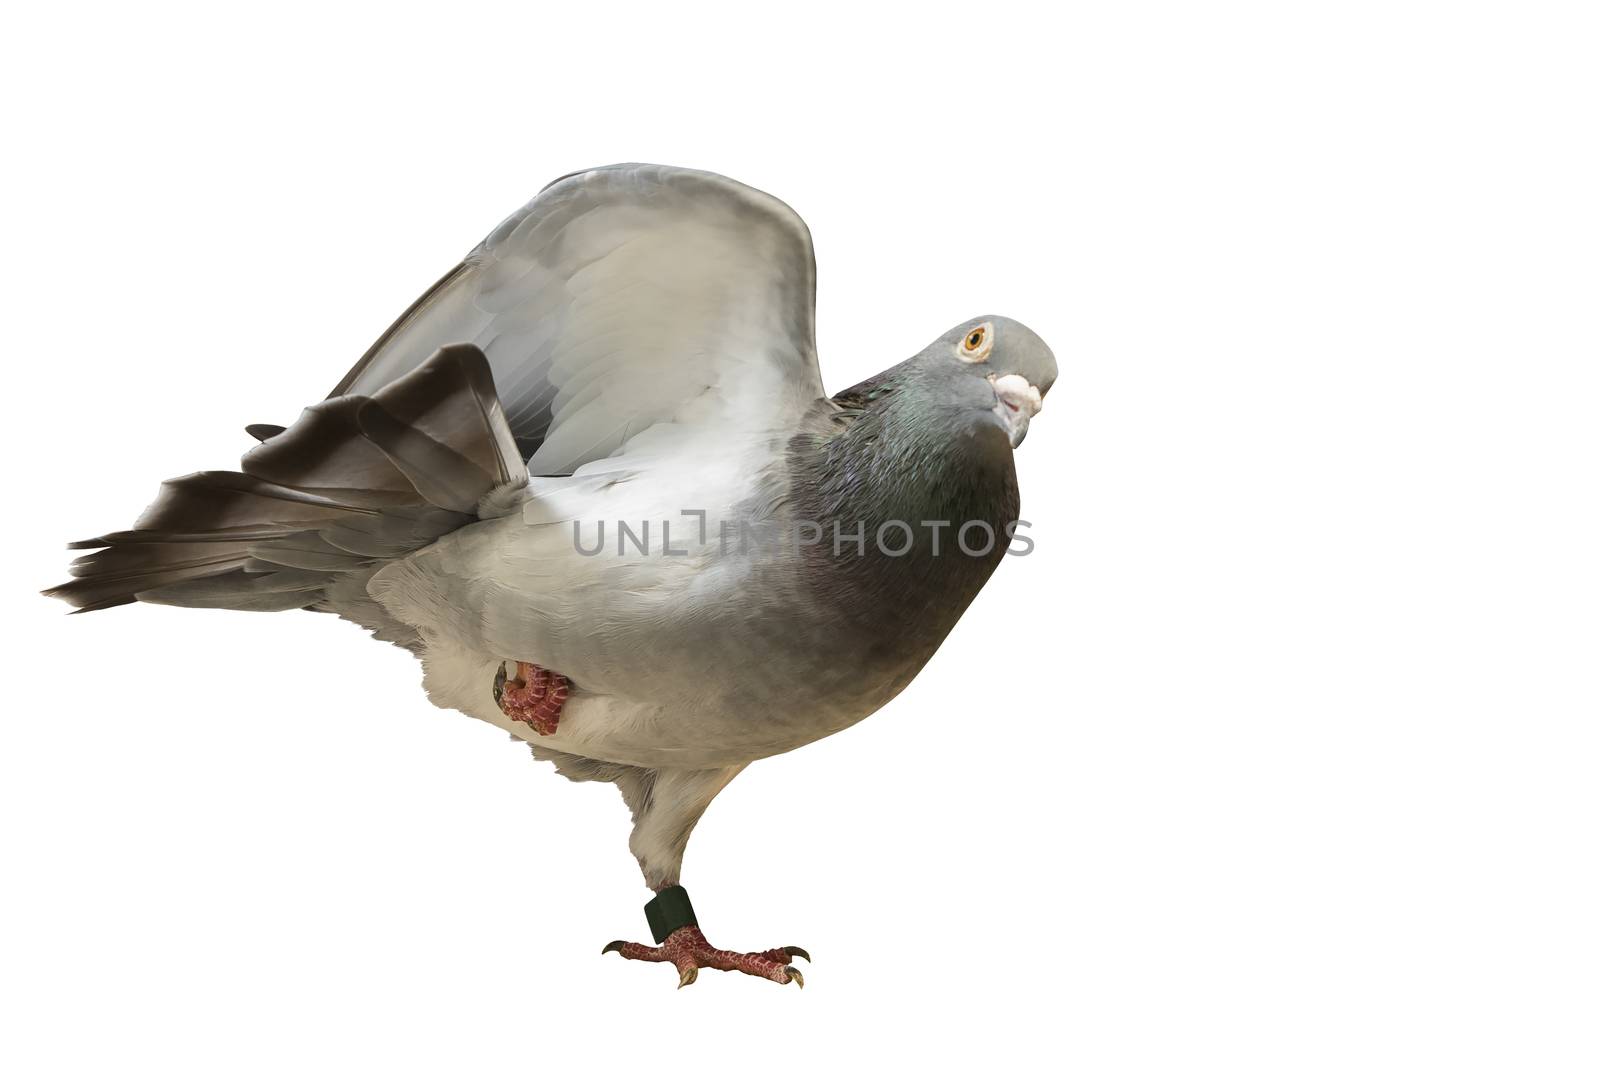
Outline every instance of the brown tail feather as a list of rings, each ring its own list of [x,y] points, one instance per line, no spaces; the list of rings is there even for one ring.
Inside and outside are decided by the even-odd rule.
[[[84,612],[143,600],[184,606],[263,610],[322,606],[373,626],[374,605],[330,603],[329,589],[364,591],[364,581],[340,581],[415,550],[477,518],[477,502],[493,490],[527,478],[495,394],[488,364],[476,346],[445,347],[416,369],[370,397],[338,396],[307,409],[291,427],[269,435],[243,458],[241,472],[209,471],[169,480],[132,529],[73,543],[72,548],[97,550],[72,564],[73,580],[45,591]]]

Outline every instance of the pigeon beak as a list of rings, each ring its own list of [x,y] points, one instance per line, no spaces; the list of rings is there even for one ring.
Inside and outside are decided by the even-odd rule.
[[[1006,429],[1013,449],[1021,444],[1026,435],[1031,417],[1037,414],[1043,405],[1039,390],[1020,375],[1010,374],[989,379],[998,399],[993,411]]]

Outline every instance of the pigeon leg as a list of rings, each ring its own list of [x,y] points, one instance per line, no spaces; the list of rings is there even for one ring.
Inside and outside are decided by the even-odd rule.
[[[679,881],[683,853],[694,826],[714,797],[744,768],[740,765],[699,770],[635,769],[634,776],[616,778],[634,815],[635,826],[629,844],[655,897],[643,908],[655,945],[614,940],[603,951],[617,951],[624,959],[672,963],[678,970],[680,988],[695,981],[702,968],[739,972],[783,984],[804,985],[802,973],[791,965],[796,958],[811,960],[807,952],[792,945],[759,952],[734,952],[713,947],[702,933],[687,893]]]
[[[533,664],[517,661],[515,675],[508,679],[503,664],[495,682],[495,694],[497,703],[507,718],[530,725],[540,736],[552,736],[558,728],[561,709],[567,699],[571,685],[569,678]]]
[[[719,949],[709,944],[698,926],[686,926],[673,931],[659,947],[614,940],[602,952],[617,951],[624,959],[674,963],[679,972],[679,988],[694,983],[701,968],[740,972],[782,984],[793,983],[803,988],[804,980],[800,970],[790,965],[796,957],[809,961],[810,957],[804,950],[794,946],[745,953]]]
[[[737,971],[781,984],[805,985],[801,972],[791,965],[796,957],[811,960],[806,951],[792,945],[760,952],[735,952],[716,948],[709,943],[700,929],[687,893],[680,884],[660,887],[655,898],[645,906],[645,914],[658,947],[631,942],[615,941],[607,945],[603,953],[615,950],[625,959],[673,963],[679,972],[679,987],[693,983],[703,967],[727,971]]]

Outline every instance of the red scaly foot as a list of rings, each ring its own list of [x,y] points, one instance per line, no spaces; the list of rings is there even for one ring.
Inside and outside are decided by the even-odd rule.
[[[508,678],[503,664],[495,680],[495,699],[502,712],[510,719],[530,725],[541,736],[552,736],[558,728],[561,708],[568,698],[571,685],[570,680],[564,676],[530,663],[518,661],[515,677]]]
[[[614,941],[606,946],[602,953],[616,950],[624,959],[674,963],[680,976],[679,988],[694,983],[702,966],[725,971],[737,971],[783,984],[793,983],[802,988],[804,984],[802,972],[790,965],[796,956],[810,962],[810,954],[794,945],[753,953],[743,953],[713,948],[697,926],[686,926],[673,931],[659,947],[630,942]]]

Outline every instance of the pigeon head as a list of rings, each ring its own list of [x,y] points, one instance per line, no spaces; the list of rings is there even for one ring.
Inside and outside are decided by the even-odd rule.
[[[914,358],[928,377],[949,390],[944,403],[962,409],[964,415],[996,423],[1014,448],[1024,440],[1031,418],[1039,412],[1043,398],[1057,377],[1057,366],[1052,351],[1034,331],[1013,319],[992,315],[972,319],[949,330]]]

